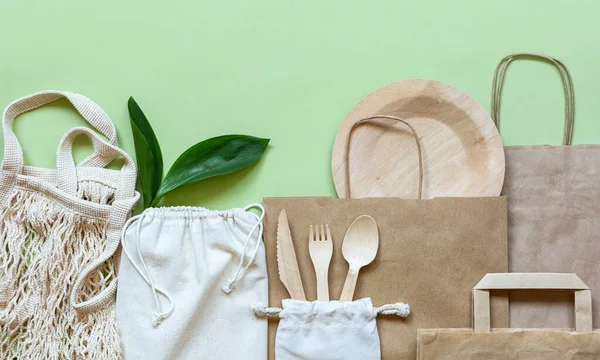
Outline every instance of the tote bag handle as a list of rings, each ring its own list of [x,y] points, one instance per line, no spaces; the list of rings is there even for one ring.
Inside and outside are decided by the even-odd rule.
[[[418,200],[422,199],[423,173],[423,159],[420,141],[415,129],[405,120],[399,117],[388,115],[375,115],[360,120],[353,124],[351,128],[349,129],[345,152],[345,178],[346,198],[350,199],[351,197],[349,162],[349,157],[351,137],[352,131],[360,124],[377,119],[388,119],[403,123],[409,128],[416,142],[419,167]]]
[[[72,147],[74,139],[80,135],[85,135],[90,138],[97,153],[107,159],[113,159],[121,155],[125,160],[124,164],[119,173],[118,187],[115,193],[115,199],[112,203],[106,231],[107,235],[106,247],[100,255],[89,264],[77,275],[70,297],[71,304],[76,311],[84,314],[89,312],[96,311],[112,301],[116,295],[117,285],[117,280],[113,280],[95,296],[80,301],[79,293],[86,278],[100,266],[114,256],[118,249],[120,242],[120,233],[131,210],[139,198],[139,194],[135,192],[136,176],[136,169],[134,161],[126,152],[101,138],[97,133],[86,127],[76,127],[69,130],[62,138],[57,151],[58,188],[74,196],[77,189],[77,169],[72,156]]]
[[[28,95],[18,99],[9,104],[5,109],[3,113],[2,125],[4,136],[4,158],[2,167],[5,172],[12,174],[21,174],[23,166],[23,152],[18,140],[12,128],[12,123],[17,116],[63,98],[67,99],[87,122],[109,139],[109,143],[116,146],[117,144],[117,135],[115,127],[109,116],[94,102],[88,98],[79,94],[54,90],[48,90]],[[80,165],[105,167],[111,160],[103,157],[101,154],[93,153],[81,162]]]
[[[473,312],[474,328],[475,332],[490,332],[490,290],[527,290],[531,289],[544,290],[575,290],[575,330],[578,332],[592,332],[592,309],[591,290],[576,274],[554,273],[491,273],[486,275],[473,289]]]
[[[65,133],[59,144],[57,152],[57,177],[58,175],[57,187],[75,197],[77,191],[78,183],[77,168],[72,155],[73,142],[78,136],[85,135],[91,140],[96,154],[104,159],[111,161],[118,157],[124,157],[124,163],[118,174],[118,179],[117,188],[115,194],[115,200],[129,199],[134,196],[137,172],[135,164],[132,158],[122,149],[102,139],[91,129],[84,127],[74,127]]]
[[[492,105],[491,116],[498,129],[500,124],[500,109],[501,95],[506,71],[508,67],[514,60],[530,58],[539,59],[547,61],[557,68],[560,74],[563,85],[565,96],[565,127],[563,141],[563,145],[571,145],[572,143],[574,122],[575,118],[575,109],[574,88],[571,75],[565,64],[555,58],[545,55],[533,53],[516,53],[507,56],[501,60],[497,66],[494,74],[492,94]]]

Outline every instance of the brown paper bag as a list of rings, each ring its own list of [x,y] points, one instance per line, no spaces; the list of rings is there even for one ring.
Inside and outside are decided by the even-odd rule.
[[[564,146],[505,146],[506,168],[503,194],[508,196],[509,252],[509,272],[575,272],[589,285],[593,290],[595,327],[600,327],[600,251],[597,240],[600,231],[600,145],[571,145],[573,133],[574,109],[573,83],[565,65],[556,59],[542,55],[516,54],[508,56],[499,63],[494,79],[492,116],[498,125],[500,116],[500,97],[506,68],[514,60],[520,58],[541,58],[556,66],[559,70],[565,90],[566,116]],[[511,327],[534,328],[564,327],[573,322],[573,303],[572,294],[561,292],[511,292],[510,313]]]
[[[592,332],[592,301],[590,288],[576,274],[524,273],[513,273],[509,274],[487,274],[473,290],[473,317],[474,329],[419,329],[418,340],[418,360],[455,360],[474,359],[501,360],[510,359],[531,360],[600,359],[600,332]],[[574,290],[575,304],[575,329],[490,329],[490,290],[520,289]]]
[[[309,225],[329,224],[333,238],[334,251],[329,271],[330,298],[336,301],[339,297],[349,267],[342,255],[341,248],[346,230],[357,217],[364,214],[372,216],[379,226],[379,248],[375,261],[360,271],[354,298],[371,297],[376,306],[402,301],[411,305],[411,315],[407,318],[383,318],[377,321],[381,344],[382,359],[416,359],[416,330],[427,327],[469,326],[471,317],[468,307],[472,287],[485,273],[495,271],[505,272],[507,268],[507,206],[505,197],[473,198],[441,198],[421,200],[423,173],[423,166],[419,140],[414,128],[402,119],[387,115],[367,118],[357,122],[355,126],[370,119],[383,118],[402,122],[410,129],[416,142],[419,158],[419,182],[418,199],[382,198],[350,199],[349,176],[346,176],[347,200],[324,197],[290,198],[265,198],[264,240],[266,248],[270,306],[281,307],[281,300],[290,297],[279,278],[276,245],[277,219],[281,210],[286,209],[307,300],[316,300],[316,279],[308,248]],[[506,326],[508,318],[507,293],[494,299],[496,326]],[[269,359],[274,359],[274,344],[277,322],[271,320],[269,324]]]
[[[410,304],[412,314],[406,319],[385,317],[377,320],[382,346],[382,359],[415,359],[417,328],[470,326],[471,316],[469,306],[472,287],[486,272],[507,270],[506,219],[506,199],[502,197],[480,198],[438,198],[430,200],[411,200],[394,198],[338,199],[326,197],[302,198],[264,198],[264,205],[266,210],[264,239],[266,248],[270,306],[281,307],[281,300],[290,297],[279,279],[276,250],[276,231],[278,214],[282,209],[286,209],[306,295],[308,300],[316,300],[316,279],[308,248],[309,225],[329,224],[332,233],[334,250],[329,276],[331,300],[338,300],[348,268],[341,252],[342,242],[346,231],[355,218],[363,214],[369,214],[376,220],[379,229],[380,245],[377,256],[373,263],[362,269],[359,275],[355,298],[371,297],[376,306],[401,301]],[[494,303],[494,317],[496,326],[507,326],[508,308],[506,297],[499,296]],[[269,359],[274,359],[274,343],[277,321],[269,320]]]

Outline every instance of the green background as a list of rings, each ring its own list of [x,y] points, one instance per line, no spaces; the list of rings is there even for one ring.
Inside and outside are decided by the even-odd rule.
[[[575,80],[576,108],[575,143],[600,143],[599,94],[600,83],[599,0],[400,1],[392,0],[362,2],[298,0],[209,1],[187,0],[159,1],[65,1],[2,1],[0,29],[0,102],[2,106],[19,97],[45,89],[66,90],[85,94],[103,107],[116,123],[121,145],[133,155],[133,144],[126,103],[129,96],[134,96],[152,123],[163,149],[166,171],[180,153],[199,140],[223,134],[242,133],[273,139],[261,163],[236,174],[204,181],[169,194],[163,203],[221,208],[243,206],[267,196],[335,195],[330,172],[331,147],[340,122],[358,100],[377,87],[399,79],[419,77],[448,82],[468,92],[489,111],[492,75],[497,62],[508,53],[525,51],[551,54],[568,64]],[[506,144],[561,144],[563,125],[563,92],[557,71],[543,62],[521,61],[510,67],[504,93],[502,137]],[[63,101],[19,118],[14,127],[24,146],[27,164],[54,167],[56,143],[68,128],[84,123]],[[81,158],[87,150],[85,143],[76,156]]]

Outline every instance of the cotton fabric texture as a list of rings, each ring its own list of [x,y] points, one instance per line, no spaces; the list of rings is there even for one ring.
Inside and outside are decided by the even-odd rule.
[[[351,302],[311,302],[288,299],[283,300],[283,309],[279,315],[280,319],[276,337],[275,359],[280,360],[381,360],[380,343],[376,323],[376,312],[370,299],[367,298]]]
[[[117,317],[125,359],[183,360],[188,359],[265,359],[267,355],[267,320],[255,317],[251,309],[253,305],[267,303],[268,288],[264,247],[262,240],[262,218],[244,209],[218,211],[189,207],[149,208],[142,215],[132,219],[122,238],[123,250],[117,299]]]
[[[498,124],[500,117],[500,97],[506,68],[514,60],[523,58],[532,59],[541,59],[557,67],[565,88],[566,120],[563,146],[505,146],[506,169],[503,194],[508,196],[509,272],[570,272],[578,274],[592,288],[594,305],[594,327],[600,328],[600,247],[597,240],[600,230],[600,145],[572,145],[573,128],[575,119],[573,82],[566,66],[555,58],[534,54],[515,54],[506,57],[499,65],[495,77],[492,116]],[[564,328],[573,321],[573,294],[558,292],[511,292],[510,319],[511,327],[524,328]]]
[[[118,249],[121,229],[139,196],[135,192],[136,170],[131,158],[118,147],[115,129],[108,115],[89,99],[81,95],[53,90],[33,94],[14,101],[5,110],[3,115],[4,151],[0,181],[0,359],[121,359],[121,352],[115,314],[115,299],[119,261]],[[69,130],[61,140],[57,153],[57,169],[46,169],[24,166],[22,150],[12,128],[12,122],[18,115],[54,101],[65,97],[88,122],[110,140],[105,141],[89,128],[77,127]],[[91,137],[95,152],[76,166],[71,153],[73,140],[80,135]],[[125,159],[122,170],[110,170],[102,168],[119,156]]]

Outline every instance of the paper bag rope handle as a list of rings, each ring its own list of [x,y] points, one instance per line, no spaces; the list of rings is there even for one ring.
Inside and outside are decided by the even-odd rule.
[[[492,273],[487,275],[473,288],[473,312],[474,328],[475,332],[490,332],[490,301],[489,290],[521,290],[525,289],[552,290],[575,290],[575,330],[578,332],[592,332],[592,305],[590,288],[575,274],[551,273]]]
[[[563,85],[565,96],[565,127],[563,141],[563,145],[571,145],[572,143],[574,122],[575,118],[575,108],[574,87],[571,75],[565,64],[558,60],[549,56],[533,53],[517,53],[509,55],[502,59],[497,66],[494,74],[492,94],[492,108],[491,115],[498,129],[500,121],[500,107],[501,95],[506,71],[511,62],[518,59],[529,58],[539,59],[548,61],[557,68],[560,74]]]
[[[411,131],[416,143],[417,147],[419,166],[418,200],[422,198],[423,172],[423,161],[420,141],[415,129],[405,120],[396,116],[386,115],[376,115],[359,120],[353,124],[351,128],[349,129],[345,154],[345,176],[346,198],[351,199],[349,163],[349,156],[351,137],[352,131],[359,125],[366,122],[377,119],[388,119],[400,122],[406,125]]]

